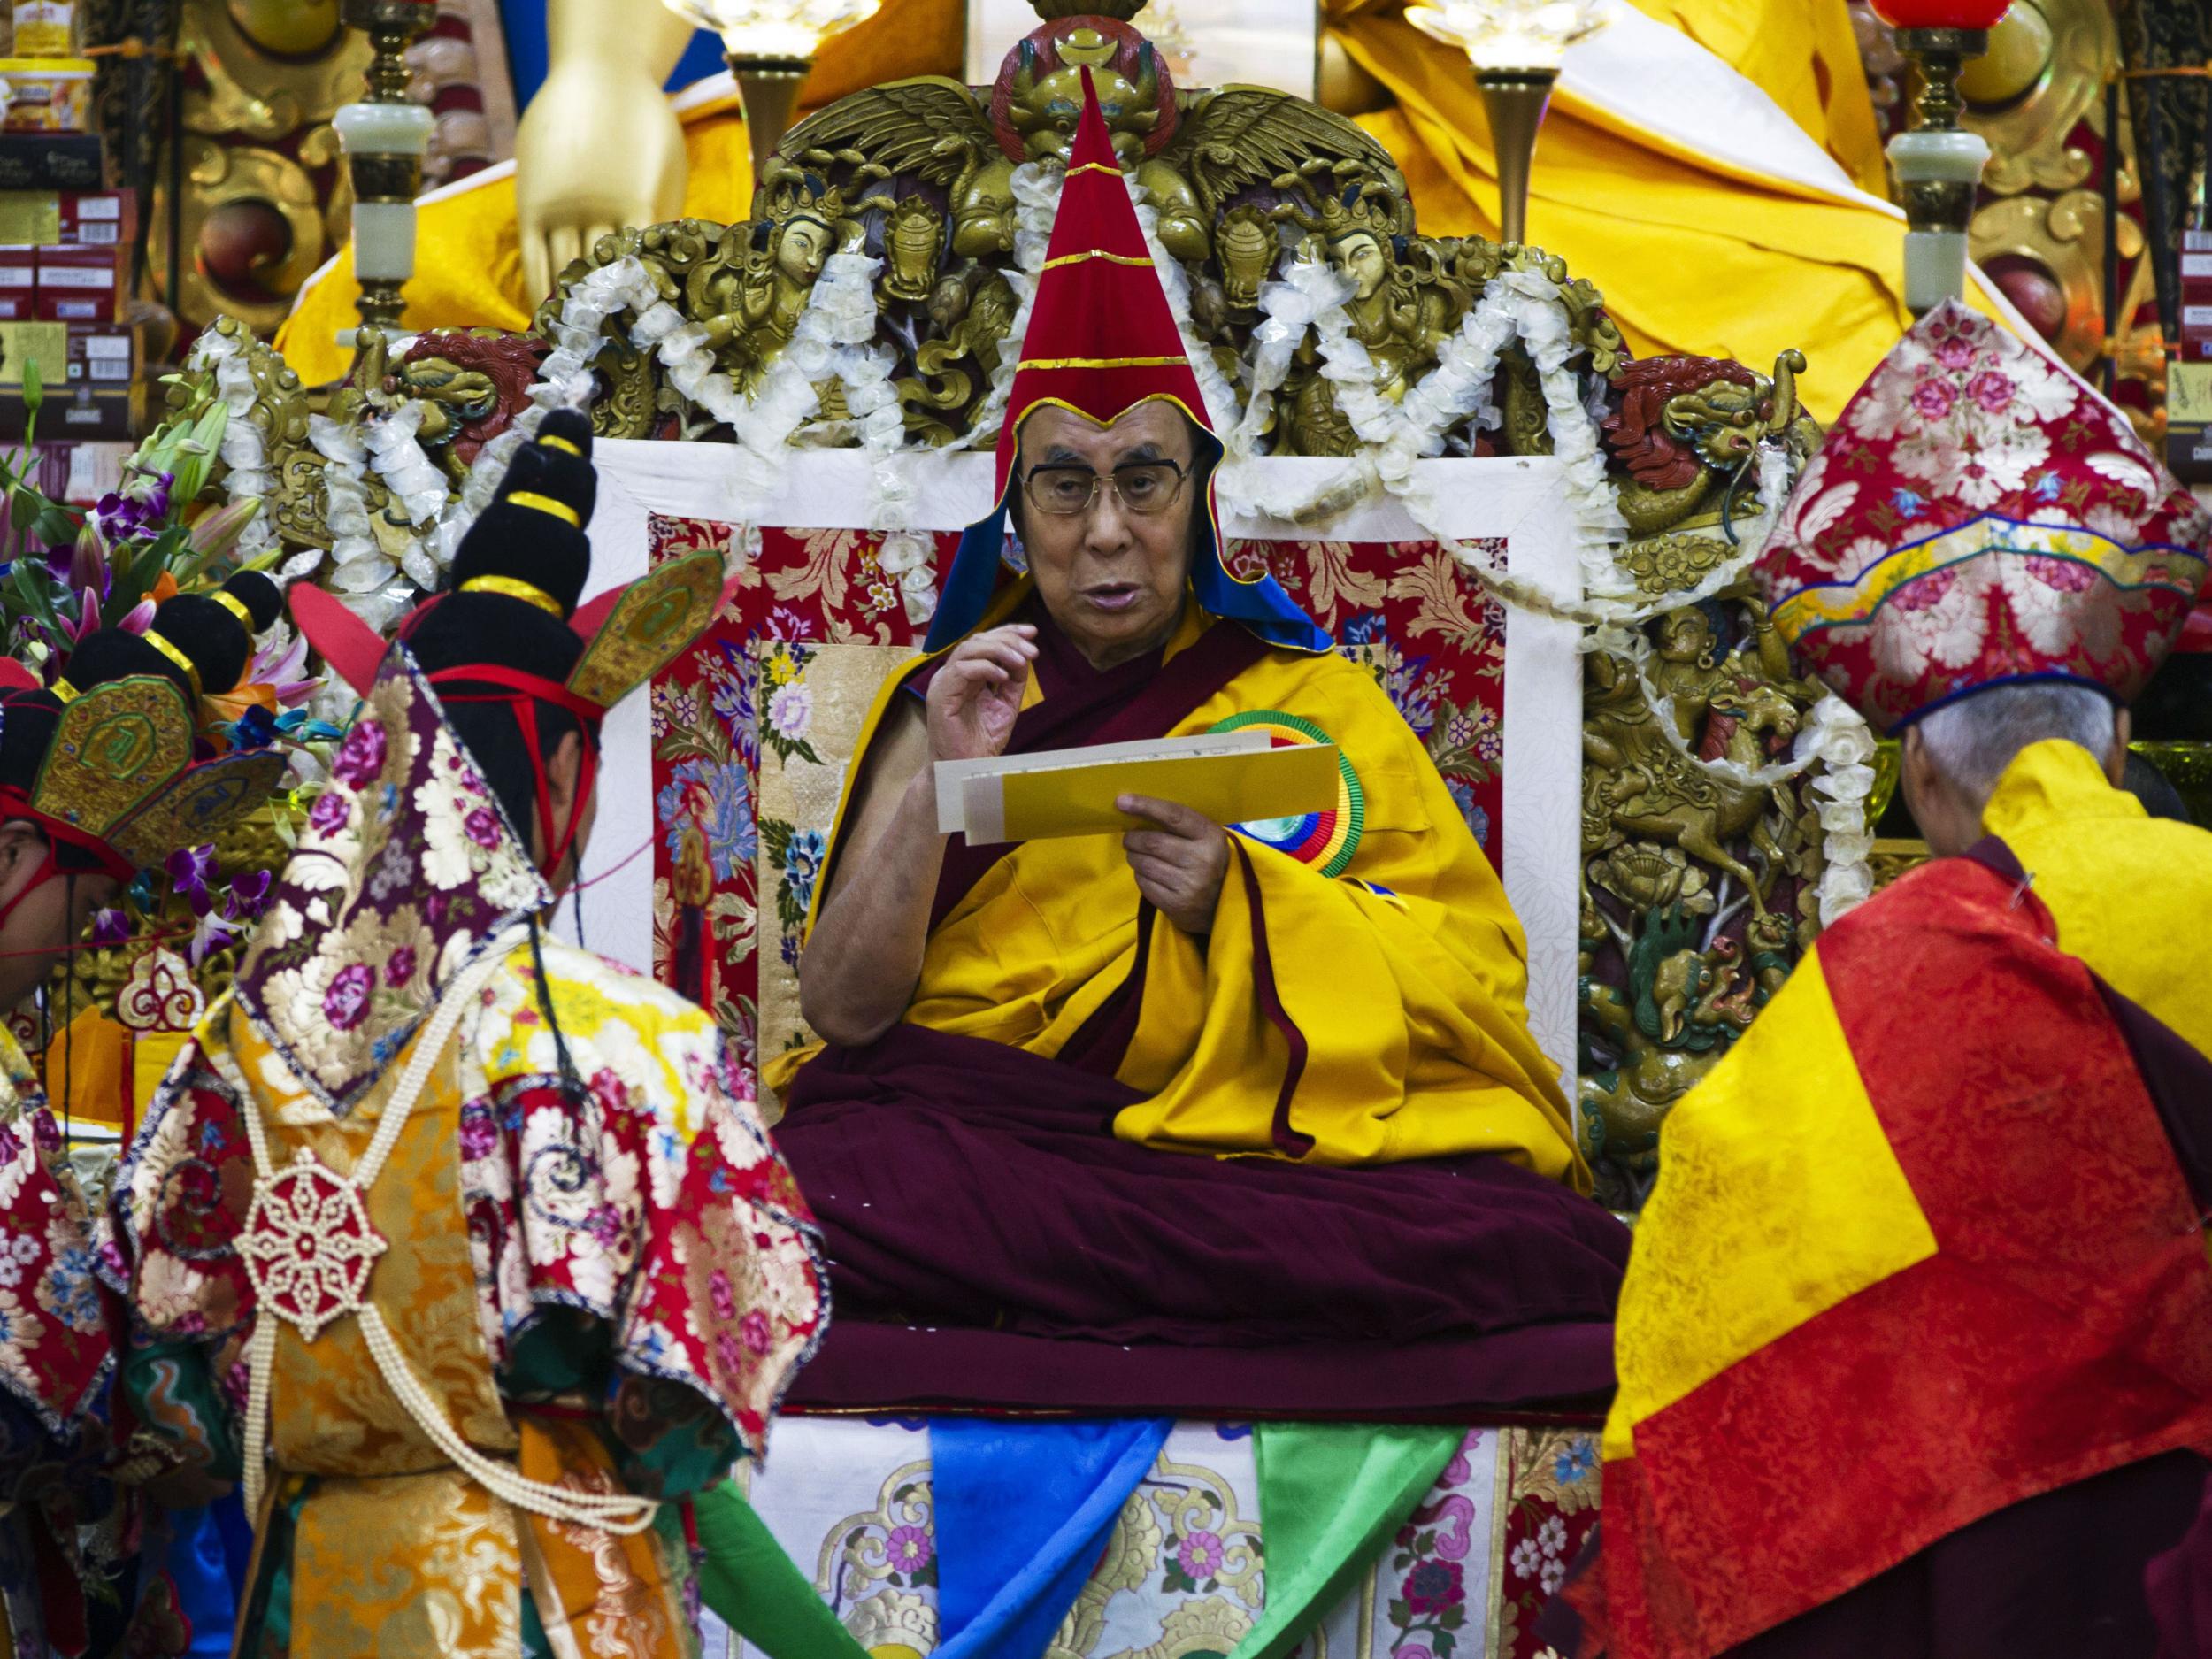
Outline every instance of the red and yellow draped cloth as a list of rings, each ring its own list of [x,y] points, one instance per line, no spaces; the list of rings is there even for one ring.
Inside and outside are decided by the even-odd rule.
[[[1640,1221],[1617,1326],[1620,1390],[1605,1432],[1603,1570],[1569,1593],[1614,1659],[1702,1659],[1840,1594],[1959,1528],[2024,1500],[2173,1449],[2212,1446],[2212,1286],[2179,1112],[2204,1113],[2212,1064],[2056,946],[2050,915],[1988,842],[1993,864],[1955,858],[1929,865],[1833,927],[1712,1076],[1675,1110],[1663,1132],[1664,1175]]]

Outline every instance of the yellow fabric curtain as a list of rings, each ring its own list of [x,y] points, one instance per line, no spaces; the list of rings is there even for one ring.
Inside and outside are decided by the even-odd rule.
[[[1640,12],[1698,42],[1763,90],[1786,115],[1825,149],[1860,188],[1878,196],[1887,193],[1886,165],[1846,0],[1628,0]]]
[[[1529,219],[1531,238],[1598,287],[1635,353],[1728,357],[1764,370],[1784,349],[1802,348],[1810,360],[1799,390],[1814,415],[1832,417],[1910,321],[1901,299],[1903,223],[1878,209],[1716,160],[1562,90],[1539,143]],[[1463,58],[1402,21],[1399,0],[1329,0],[1329,25],[1353,59],[1395,95],[1398,106],[1361,119],[1398,160],[1412,186],[1423,231],[1438,234],[1497,234],[1495,169],[1487,122]],[[1633,0],[1640,11],[1699,43],[1764,92],[1863,187],[1879,190],[1882,163],[1844,0]],[[511,180],[501,180],[424,209],[419,277],[410,285],[407,326],[525,326]],[[806,94],[810,104],[900,73],[959,73],[962,17],[956,0],[891,0],[874,19],[827,47]],[[726,103],[686,115],[692,173],[686,212],[726,222],[746,212],[751,185],[742,127]],[[279,343],[310,383],[337,378],[348,365],[334,337],[353,322],[351,268],[343,263],[305,296]]]
[[[518,331],[529,326],[533,311],[523,292],[513,174],[507,173],[419,209],[418,273],[406,288],[405,329],[477,326]],[[924,73],[959,74],[964,48],[961,0],[890,0],[875,17],[826,44],[803,93],[802,108],[810,110],[880,81]],[[683,212],[687,216],[726,224],[747,217],[753,187],[747,136],[733,96],[686,111],[683,123],[690,172]],[[339,332],[355,326],[357,288],[349,246],[328,272],[304,293],[275,341],[289,364],[310,386],[333,381],[347,373],[352,356],[335,343]]]

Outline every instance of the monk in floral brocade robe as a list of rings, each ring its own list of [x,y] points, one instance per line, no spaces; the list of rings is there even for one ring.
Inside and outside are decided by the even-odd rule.
[[[249,1655],[684,1654],[693,1645],[683,1500],[761,1449],[777,1399],[827,1320],[811,1222],[753,1108],[751,1087],[709,1016],[666,989],[538,933],[588,826],[597,716],[710,617],[725,589],[718,561],[664,566],[574,631],[566,623],[588,571],[589,428],[577,417],[553,417],[457,556],[457,591],[410,618],[391,656],[331,603],[296,597],[295,612],[334,668],[370,689],[236,978],[174,1068],[127,1162],[117,1202],[135,1266],[133,1404],[179,1458],[246,1480],[259,1544],[237,1652]]]
[[[12,1037],[0,1030],[0,1496],[9,1507],[0,1524],[0,1652],[45,1652],[47,1643],[81,1638],[87,1624],[74,1529],[98,1516],[111,1494],[106,1477],[105,1387],[113,1363],[108,1293],[99,1278],[91,1213],[33,1068]]]
[[[1668,1117],[1656,1187],[1640,1220],[1618,1323],[1619,1389],[1604,1435],[1602,1548],[1540,1630],[1565,1653],[1631,1659],[2150,1659],[2160,1645],[2145,1592],[2146,1563],[2185,1532],[2212,1451],[2212,1276],[2200,1225],[2212,1209],[2212,1028],[2203,964],[2212,918],[2212,833],[2147,815],[2123,777],[2131,701],[2170,650],[2206,574],[2207,516],[2142,447],[2120,412],[1955,302],[1924,318],[1858,394],[1802,478],[1759,568],[1778,627],[1813,670],[1901,742],[1903,791],[1935,858],[1832,924],[1734,1049]]]
[[[840,1298],[877,1323],[845,1322],[809,1386],[830,1372],[867,1389],[918,1384],[907,1355],[875,1346],[891,1326],[922,1325],[958,1396],[985,1402],[1348,1409],[1418,1386],[1423,1405],[1463,1405],[1604,1388],[1607,1325],[1626,1233],[1591,1201],[1557,1073],[1526,1025],[1526,942],[1502,887],[1420,743],[1369,673],[1344,659],[1271,579],[1239,580],[1220,561],[1210,473],[1220,453],[1094,102],[1080,127],[998,456],[999,505],[963,540],[920,664],[884,688],[865,727],[800,968],[803,1007],[828,1043],[770,1057],[765,1074],[789,1103],[779,1136],[829,1235]],[[1342,757],[1334,810],[1232,832],[1172,802],[1128,798],[1133,833],[973,847],[936,833],[931,762],[1246,728],[1283,743],[1333,742]],[[1078,1363],[1079,1402],[988,1344],[1019,1336],[1133,1345],[1156,1364],[1134,1397]],[[1000,582],[1009,511],[1029,554],[1026,576]]]
[[[281,593],[266,576],[247,572],[164,600],[142,632],[97,628],[38,668],[0,657],[0,1008],[24,1006],[91,919],[142,868],[217,834],[263,802],[285,767],[280,756],[206,752],[202,694],[227,694],[253,656],[256,636],[280,614]],[[116,1548],[134,1547],[142,1511],[122,1506],[130,1468],[128,1418],[111,1408],[120,1281],[36,1072],[11,1034],[0,1029],[0,1650],[11,1655],[78,1654],[103,1645],[127,1571]],[[134,730],[134,743],[96,744],[100,732]]]

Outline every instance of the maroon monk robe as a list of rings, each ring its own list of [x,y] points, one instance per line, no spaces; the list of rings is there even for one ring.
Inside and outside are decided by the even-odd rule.
[[[1110,1002],[1060,1059],[902,1024],[866,1048],[824,1050],[793,1081],[777,1140],[826,1231],[841,1321],[793,1399],[855,1403],[869,1385],[841,1375],[840,1352],[864,1347],[886,1374],[880,1340],[844,1336],[869,1320],[929,1326],[941,1350],[952,1327],[987,1338],[994,1356],[1024,1336],[1064,1354],[1086,1343],[1140,1345],[1160,1359],[1133,1384],[1148,1410],[1264,1409],[1275,1396],[1263,1367],[1217,1363],[1291,1347],[1319,1361],[1334,1410],[1452,1409],[1602,1392],[1612,1381],[1607,1332],[1629,1242],[1625,1229],[1595,1203],[1501,1158],[1478,1156],[1357,1169],[1177,1155],[1116,1140],[1111,1120],[1139,1096],[1110,1075],[1118,1041]],[[1219,623],[1163,667],[1156,655],[1097,673],[1034,607],[1042,701],[1017,720],[1010,753],[1162,736],[1267,649],[1235,626]],[[975,1403],[1056,1404],[1051,1377],[1001,1362],[978,1371],[964,1397]],[[956,838],[947,855],[933,922],[1008,849],[965,849]],[[896,1376],[883,1374],[878,1401],[901,1400]],[[1454,1371],[1467,1380],[1461,1394],[1435,1382]]]

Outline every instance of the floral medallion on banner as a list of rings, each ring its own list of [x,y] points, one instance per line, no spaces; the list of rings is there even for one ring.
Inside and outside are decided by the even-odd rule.
[[[856,683],[851,647],[915,649],[924,629],[902,601],[902,576],[879,564],[884,535],[863,530],[764,528],[730,610],[652,685],[656,975],[712,1011],[754,1066],[764,1039],[779,1048],[795,1039],[795,972],[799,937],[826,850],[837,792],[872,686]],[[1505,611],[1435,542],[1279,541],[1232,543],[1231,560],[1244,573],[1263,564],[1345,652],[1372,672],[1428,750],[1474,834],[1495,864],[1502,860]],[[703,548],[725,549],[741,530],[727,524],[654,516],[649,539],[656,560]],[[959,537],[949,533],[933,537],[937,569],[950,562]],[[870,672],[888,672],[896,651],[884,649]]]
[[[1540,1659],[1534,1620],[1596,1525],[1600,1473],[1594,1433],[1566,1426],[1474,1427],[1396,1534],[1286,1659]],[[1129,1496],[1074,1604],[1047,1648],[1048,1659],[1187,1659],[1233,1652],[1266,1608],[1267,1539],[1250,1425],[1189,1419],[1174,1425],[1152,1469]],[[796,1417],[778,1428],[780,1461],[749,1475],[749,1502],[854,1638],[870,1653],[928,1655],[939,1647],[937,1541],[928,1430],[918,1420]],[[708,1619],[703,1659],[761,1659],[761,1652]]]

